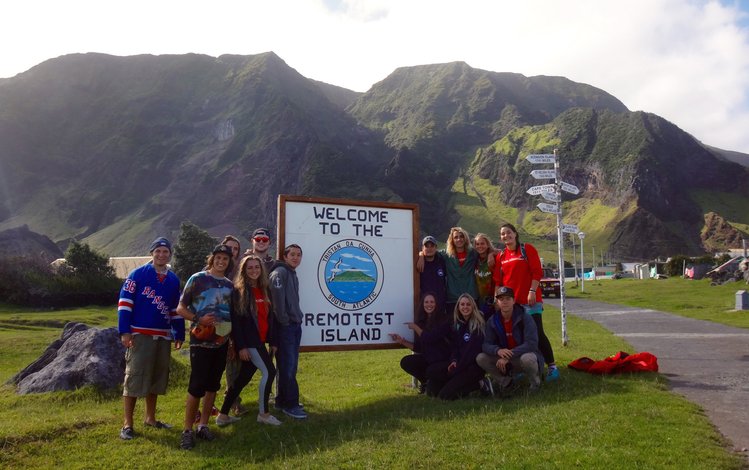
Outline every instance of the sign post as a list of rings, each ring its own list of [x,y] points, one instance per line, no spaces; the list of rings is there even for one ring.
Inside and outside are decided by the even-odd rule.
[[[303,313],[301,345],[305,351],[371,349],[399,348],[389,335],[395,333],[407,338],[412,338],[413,333],[405,324],[412,321],[417,292],[417,275],[412,262],[418,235],[418,205],[406,204],[280,195],[278,202],[278,250],[293,243],[301,246],[303,253],[302,263],[296,270],[300,286],[300,304]]]
[[[581,292],[584,292],[584,282],[585,278],[584,271],[584,243],[585,233],[581,231],[577,233],[580,240],[581,265],[582,274],[581,287]]]
[[[531,171],[531,176],[536,179],[554,179],[555,183],[530,187],[526,192],[531,195],[540,195],[545,199],[556,204],[542,202],[536,205],[542,212],[556,214],[558,259],[560,288],[560,301],[562,336],[563,345],[567,345],[568,341],[566,321],[566,304],[564,258],[564,233],[578,233],[579,229],[575,224],[562,224],[562,191],[574,194],[579,194],[579,189],[574,185],[561,181],[558,150],[554,149],[554,154],[532,154],[525,157],[528,162],[534,164],[543,164],[554,163],[554,169],[539,169]]]

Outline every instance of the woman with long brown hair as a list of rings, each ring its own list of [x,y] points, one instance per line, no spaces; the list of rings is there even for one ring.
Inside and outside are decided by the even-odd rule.
[[[259,392],[257,421],[264,424],[281,425],[280,421],[269,413],[269,398],[276,372],[266,345],[270,339],[273,322],[268,277],[260,258],[253,254],[242,258],[234,283],[234,288],[231,306],[232,326],[232,336],[237,354],[241,362],[241,368],[235,382],[228,388],[221,412],[215,421],[220,427],[235,422],[240,418],[230,417],[228,413],[234,401],[251,379],[257,369],[263,374],[258,388]]]

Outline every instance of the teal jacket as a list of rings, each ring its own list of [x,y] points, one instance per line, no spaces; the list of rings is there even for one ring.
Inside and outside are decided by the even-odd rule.
[[[467,293],[475,299],[479,297],[474,273],[479,254],[473,248],[468,248],[467,255],[465,260],[462,266],[460,266],[458,259],[450,256],[443,250],[439,251],[438,255],[445,261],[447,274],[447,303],[456,303],[458,299],[462,294]],[[452,315],[452,311],[447,313]]]

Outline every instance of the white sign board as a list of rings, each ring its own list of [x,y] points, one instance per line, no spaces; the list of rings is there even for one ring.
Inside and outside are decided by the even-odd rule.
[[[529,163],[536,164],[540,164],[555,163],[555,154],[531,154],[526,157],[526,159]]]
[[[555,204],[541,203],[537,204],[537,206],[541,211],[547,213],[558,214],[560,213],[559,206]]]
[[[566,233],[577,234],[579,231],[579,227],[573,224],[562,224],[562,232]]]
[[[544,192],[553,192],[557,189],[555,184],[546,184],[544,185],[540,185],[529,188],[526,192],[531,195],[538,195]]]
[[[535,178],[536,179],[551,179],[556,178],[556,171],[552,169],[542,169],[538,170],[535,170],[531,171],[531,176]]]
[[[558,195],[554,192],[549,192],[545,191],[540,194],[543,198],[544,199],[551,202],[560,202],[561,199],[559,195]]]
[[[279,250],[293,243],[301,246],[303,251],[302,264],[296,269],[300,286],[300,305],[304,316],[302,324],[302,346],[307,350],[348,349],[372,349],[394,346],[390,333],[397,333],[409,339],[413,334],[404,324],[414,319],[415,283],[414,261],[418,218],[418,206],[411,204],[399,204],[287,196],[281,195],[279,201]]]
[[[577,195],[578,193],[579,195],[579,188],[576,186],[565,182],[561,182],[561,189],[566,192]]]

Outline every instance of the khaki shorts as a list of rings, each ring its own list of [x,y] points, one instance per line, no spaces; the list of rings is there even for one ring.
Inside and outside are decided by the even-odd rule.
[[[165,395],[167,387],[171,354],[171,341],[163,339],[156,339],[148,335],[138,334],[133,336],[133,345],[126,350],[125,357],[126,365],[123,389],[123,396],[132,397],[143,397],[150,394]]]

